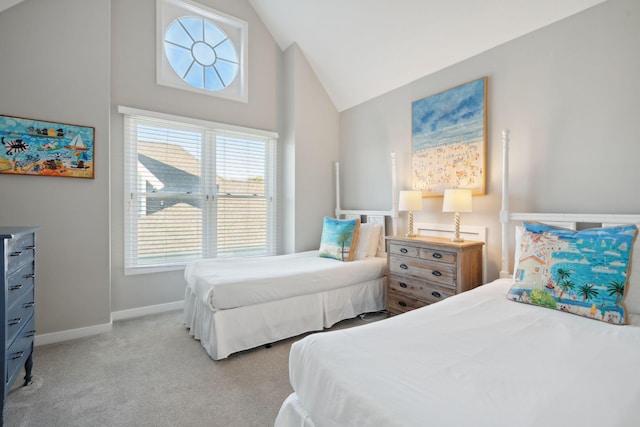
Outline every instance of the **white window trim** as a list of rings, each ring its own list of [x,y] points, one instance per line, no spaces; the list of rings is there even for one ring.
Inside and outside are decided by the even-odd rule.
[[[211,121],[182,116],[175,115],[153,111],[140,109],[124,106],[118,106],[118,112],[122,114],[134,115],[180,122],[222,130],[230,132],[245,133],[250,133],[256,135],[276,139],[280,138],[277,132],[239,126]]]
[[[156,0],[156,81],[158,85],[167,86],[196,93],[248,103],[248,22],[188,0]],[[185,82],[174,73],[164,53],[164,33],[170,22],[165,22],[165,16],[163,16],[163,8],[168,5],[185,10],[210,20],[224,28],[232,28],[239,32],[238,40],[235,44],[239,52],[240,64],[237,78],[238,82],[223,90],[211,91],[194,87]]]
[[[236,133],[244,135],[248,133],[254,135],[277,140],[279,136],[277,132],[245,127],[210,121],[140,109],[123,106],[118,106],[118,113],[131,116],[138,116],[184,123],[232,133]],[[163,265],[125,267],[124,276],[181,270],[185,269],[185,263],[168,263]],[[127,189],[130,185],[129,179],[131,172],[126,170],[125,175],[125,186]],[[125,202],[125,227],[128,227],[127,210],[127,206]],[[125,231],[125,239],[130,230]],[[272,170],[272,177],[275,177],[275,171]],[[124,149],[128,150],[125,144]],[[277,230],[277,224],[274,230],[269,231]],[[126,133],[126,126],[124,130]],[[275,238],[275,236],[270,237]]]

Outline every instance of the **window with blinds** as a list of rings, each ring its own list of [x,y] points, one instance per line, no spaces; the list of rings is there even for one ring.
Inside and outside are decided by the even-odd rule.
[[[204,121],[179,118],[172,120],[163,115],[139,115],[124,106],[119,110],[124,113],[126,210],[125,227],[125,274],[131,274],[180,268],[188,261],[199,258],[273,255],[276,251],[276,200],[275,196],[276,156],[276,135],[262,131],[255,131]]]

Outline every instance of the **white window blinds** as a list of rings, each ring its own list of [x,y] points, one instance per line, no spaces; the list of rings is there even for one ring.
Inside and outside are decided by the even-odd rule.
[[[170,120],[165,117],[135,114],[125,107],[121,107],[124,116],[126,209],[125,216],[125,270],[127,274],[176,268],[195,258],[271,255],[276,253],[276,200],[275,195],[276,139],[264,132],[238,129],[216,123],[178,118]]]

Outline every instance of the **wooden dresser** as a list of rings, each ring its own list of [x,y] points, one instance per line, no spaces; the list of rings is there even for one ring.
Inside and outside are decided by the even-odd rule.
[[[484,243],[475,241],[453,242],[446,238],[417,237],[411,238],[395,236],[387,237],[388,269],[387,300],[386,307],[388,316],[402,313],[440,301],[451,296],[474,288],[482,284],[482,250]]]
[[[2,335],[3,387],[2,411],[0,421],[1,427],[4,417],[4,403],[8,393],[21,371],[23,364],[25,368],[24,385],[30,384],[32,377],[33,353],[35,330],[34,314],[35,308],[35,234],[38,228],[30,227],[0,227],[0,254],[2,258],[2,264],[1,271],[4,291],[2,295],[2,320],[5,326],[0,329]]]

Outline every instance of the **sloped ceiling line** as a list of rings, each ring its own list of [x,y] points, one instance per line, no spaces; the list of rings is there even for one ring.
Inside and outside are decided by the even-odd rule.
[[[603,0],[318,0],[249,0],[283,51],[295,41],[301,49],[339,111],[347,109],[499,45],[603,2]]]

